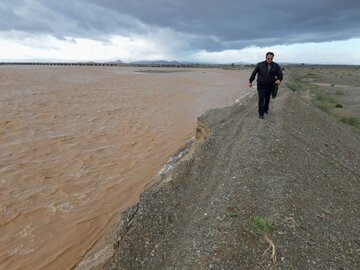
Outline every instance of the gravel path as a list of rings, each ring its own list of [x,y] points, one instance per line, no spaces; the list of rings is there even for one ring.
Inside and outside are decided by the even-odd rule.
[[[125,212],[115,245],[115,252],[112,260],[107,262],[103,269],[322,269],[360,269],[360,136],[357,131],[333,119],[292,92],[283,90],[277,98],[271,101],[271,110],[264,120],[257,118],[256,96],[249,97],[246,103],[208,112],[199,119],[199,137],[189,155],[176,165],[172,172],[142,194],[139,203]],[[262,233],[255,230],[253,220],[256,215],[266,218],[275,226],[269,236],[276,249],[276,261],[262,255],[268,246]]]

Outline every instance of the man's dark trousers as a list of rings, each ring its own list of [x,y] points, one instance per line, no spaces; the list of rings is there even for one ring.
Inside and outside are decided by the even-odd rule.
[[[271,93],[272,93],[273,85],[257,84],[258,96],[258,111],[260,116],[263,116],[265,112],[266,113],[267,113],[269,109],[269,105]]]

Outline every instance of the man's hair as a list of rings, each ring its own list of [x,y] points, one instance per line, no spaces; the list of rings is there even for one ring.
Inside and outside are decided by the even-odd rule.
[[[266,58],[268,55],[272,55],[274,58],[274,53],[272,52],[267,52],[266,54]]]

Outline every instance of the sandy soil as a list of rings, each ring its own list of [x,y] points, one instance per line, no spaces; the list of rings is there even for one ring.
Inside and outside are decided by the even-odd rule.
[[[83,258],[88,250],[106,233],[122,211],[137,200],[139,194],[174,152],[195,134],[196,117],[210,108],[219,107],[232,104],[234,100],[246,92],[249,71],[229,71],[210,69],[183,70],[183,72],[136,72],[140,68],[100,67],[13,66],[1,66],[0,71],[0,192],[1,198],[0,215],[0,269],[71,269]]]

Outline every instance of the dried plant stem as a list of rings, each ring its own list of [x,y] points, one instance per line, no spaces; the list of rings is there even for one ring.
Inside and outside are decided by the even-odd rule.
[[[264,264],[267,259],[271,260],[271,265],[269,269],[267,270],[274,270],[276,265],[276,249],[274,244],[267,234],[265,234],[264,237],[265,241],[269,244],[268,248],[266,249],[262,255],[262,262],[259,263],[259,265],[262,269],[266,270]]]

